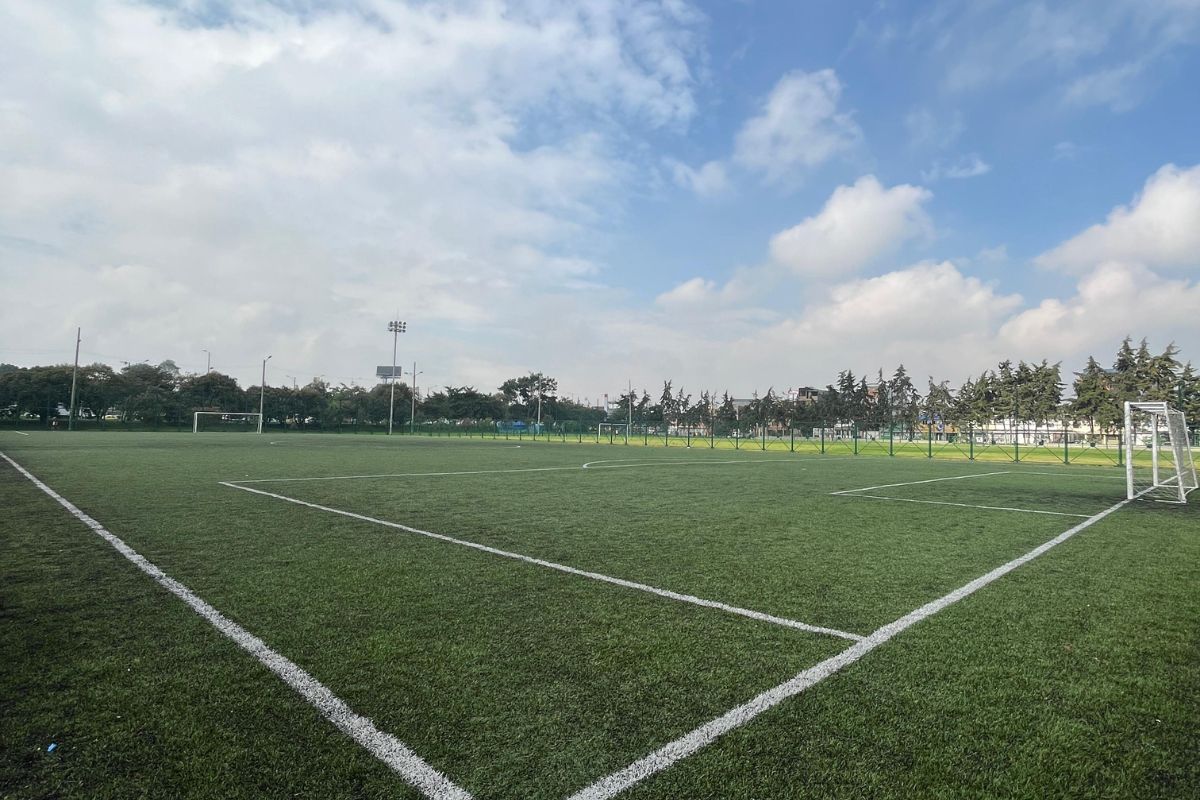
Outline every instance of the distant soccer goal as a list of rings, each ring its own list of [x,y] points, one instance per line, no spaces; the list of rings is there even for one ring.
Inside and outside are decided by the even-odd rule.
[[[617,439],[623,439],[628,440],[630,432],[630,426],[626,423],[599,423],[597,435],[599,440],[607,438],[610,442]]]
[[[262,433],[262,416],[256,412],[194,411],[193,433],[218,431],[223,432],[247,432]]]
[[[1197,488],[1197,473],[1193,453],[1189,443],[1187,425],[1183,412],[1172,408],[1166,402],[1126,402],[1124,409],[1125,422],[1124,431],[1128,500],[1143,496],[1165,502],[1186,503],[1188,493]]]

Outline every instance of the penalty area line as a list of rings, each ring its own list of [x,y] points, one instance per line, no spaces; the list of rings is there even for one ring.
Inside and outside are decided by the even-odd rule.
[[[944,501],[927,500],[908,498],[898,498],[864,494],[849,494],[841,496],[887,501],[917,503],[996,511],[1024,513],[1081,518],[1087,519],[1089,515],[1083,514],[1028,509],[1012,507],[1000,507]]]
[[[829,493],[833,495],[843,495],[880,489],[923,484],[955,480],[961,480],[1009,474],[1008,471],[999,471],[984,473],[975,473],[964,475],[934,478],[930,479],[872,486],[843,490]]]
[[[673,741],[624,768],[605,777],[570,796],[567,800],[608,800],[707,746],[726,733],[743,725],[787,699],[801,693],[859,660],[908,628],[956,603],[1065,541],[1128,504],[1130,500],[1122,501],[1094,515],[1047,542],[941,597],[880,628],[844,651],[823,661]]]
[[[227,487],[280,500],[313,509],[414,534],[573,575],[652,594],[662,597],[807,632],[828,635],[857,642],[863,639],[861,635],[768,614],[628,580],[585,570],[413,527],[398,523],[302,500],[229,482],[219,482]]]
[[[471,800],[471,795],[425,761],[397,738],[378,729],[370,719],[355,712],[328,688],[292,661],[272,649],[263,641],[225,616],[185,586],[168,575],[93,518],[74,505],[5,454],[0,452],[0,457],[146,574],[189,606],[196,613],[280,678],[340,730],[389,767],[404,780],[432,800]]]

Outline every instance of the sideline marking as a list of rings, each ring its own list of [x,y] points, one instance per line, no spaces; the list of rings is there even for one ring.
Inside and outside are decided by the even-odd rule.
[[[30,436],[30,434],[26,432],[18,431],[15,430],[11,432],[13,433],[24,436]]]
[[[1071,513],[1028,509],[1012,507],[999,507],[943,501],[888,497],[875,495],[855,494],[845,496],[890,501],[942,505],[987,510],[1037,514],[1082,518],[1086,519],[1090,515]]]
[[[570,796],[567,800],[607,800],[700,750],[724,734],[744,724],[783,701],[804,691],[843,669],[913,625],[939,612],[1058,545],[1128,504],[1131,500],[1122,500],[1025,554],[994,569],[986,574],[882,627],[841,653],[825,660],[745,703],[706,723],[624,768],[605,777]]]
[[[219,482],[224,486],[285,501],[302,506],[411,533],[574,575],[645,592],[675,600],[718,610],[761,621],[808,632],[824,634],[858,642],[865,638],[861,635],[801,622],[698,597],[581,569],[421,529],[344,510],[305,501],[279,494],[239,485],[235,482]]]
[[[172,578],[91,517],[56,492],[1,451],[3,459],[150,577],[184,602],[219,631],[277,675],[339,729],[387,765],[403,779],[432,800],[472,800],[471,795],[425,761],[394,736],[379,730],[370,719],[358,714],[318,680],[244,628],[226,617],[185,586]]]
[[[879,489],[922,484],[945,481],[969,479],[983,477],[1009,474],[1009,471],[997,471],[999,472],[979,473],[973,473],[965,475],[953,476],[906,482],[872,486],[838,491],[829,493],[832,495],[842,495]]]

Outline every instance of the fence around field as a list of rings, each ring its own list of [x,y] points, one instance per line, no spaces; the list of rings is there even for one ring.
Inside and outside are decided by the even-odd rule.
[[[470,423],[419,419],[394,425],[393,435],[435,438],[465,438],[537,443],[583,443],[621,446],[697,448],[755,452],[785,452],[812,455],[879,456],[1017,463],[1077,464],[1123,466],[1125,455],[1120,433],[1082,434],[1071,429],[1028,426],[1005,429],[973,428],[948,432],[932,430],[873,430],[846,423],[815,422],[799,426],[679,426],[671,424],[591,424],[571,420],[542,424],[521,420]],[[288,425],[268,420],[263,432],[275,435],[295,432],[364,435],[387,435],[387,424],[348,421],[322,425]],[[75,431],[191,431],[191,420],[150,423],[87,419],[76,419]],[[254,433],[255,421],[211,419],[202,427],[202,432]],[[48,423],[6,420],[0,423],[0,430],[48,430]],[[1200,446],[1200,428],[1189,431],[1190,446]],[[1151,451],[1148,441],[1136,444],[1136,454]],[[56,430],[66,432],[64,419]]]

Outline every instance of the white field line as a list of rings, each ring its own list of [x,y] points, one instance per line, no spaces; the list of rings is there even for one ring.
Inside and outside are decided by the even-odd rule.
[[[854,489],[849,489],[829,493],[832,495],[841,495],[875,490],[879,489],[932,483],[937,482],[968,479],[1009,474],[1008,471],[997,471],[999,472],[979,473],[975,473],[964,475],[937,478],[915,481],[897,483],[865,487]]]
[[[630,459],[613,459],[588,462],[582,465],[581,469],[616,469],[651,466],[676,465],[705,465],[709,464],[718,465],[752,463],[793,463],[799,459],[772,459],[754,458],[752,459],[711,460],[693,460],[673,459],[646,461],[637,461]]]
[[[428,477],[495,474],[557,471],[580,470],[578,465],[549,467],[461,471],[407,473],[367,474],[332,476],[278,478],[258,479],[243,479],[227,482],[231,484],[326,481],[343,480],[376,479],[411,477]]]
[[[12,431],[12,432],[18,435],[26,436],[30,436],[30,434],[26,432],[18,431]]]
[[[769,709],[815,685],[853,663],[913,625],[943,610],[1065,541],[1126,505],[1130,500],[1122,500],[1025,554],[994,569],[986,574],[882,627],[846,650],[814,666],[662,747],[647,756],[575,793],[567,800],[607,800],[700,750],[724,734],[748,722]]]
[[[239,625],[226,617],[189,589],[166,574],[91,517],[56,492],[6,455],[0,452],[3,459],[145,573],[188,605],[199,615],[283,680],[331,722],[427,797],[436,800],[469,800],[472,796],[422,759],[397,738],[376,728],[371,720],[358,714],[318,680]]]
[[[1124,481],[1127,479],[1123,476],[1111,475],[1104,475],[1093,473],[1079,472],[1081,473],[1039,471],[1029,471],[1021,469],[1019,470],[1012,470],[1010,474],[1023,475],[1056,476],[1061,476],[1083,478],[1095,480],[1113,480]]]
[[[573,465],[531,468],[511,468],[480,470],[431,472],[365,474],[329,476],[253,479],[240,479],[228,482],[234,484],[328,481],[420,477],[437,477],[565,471],[577,471],[581,469],[611,469],[640,466],[660,466],[711,464],[757,463],[793,463],[802,459],[761,459],[717,460],[695,460],[670,459],[634,464],[616,464],[609,466],[594,466],[608,461],[589,462],[582,465]]]
[[[1086,518],[1090,515],[1071,513],[1028,509],[1012,507],[999,507],[943,501],[927,500],[907,498],[899,498],[862,494],[855,494],[846,496],[888,501],[940,505],[987,510],[1071,517]]]
[[[652,594],[682,602],[688,603],[790,628],[837,637],[857,642],[865,638],[860,635],[839,630],[805,623],[698,597],[560,564],[421,529],[344,510],[305,501],[279,494],[239,485],[232,482],[220,482],[225,486],[310,508],[411,533],[574,575]]]

